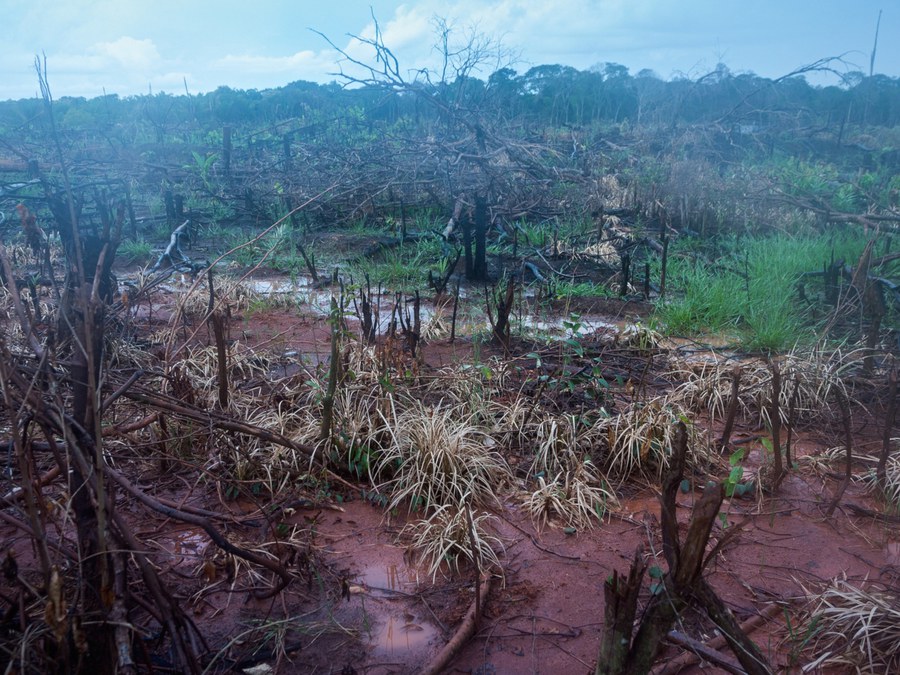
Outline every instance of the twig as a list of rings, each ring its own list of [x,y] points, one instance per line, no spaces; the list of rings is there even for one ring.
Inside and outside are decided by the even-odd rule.
[[[831,517],[846,489],[850,484],[852,477],[852,435],[851,420],[849,406],[849,402],[846,395],[841,388],[837,387],[837,392],[838,404],[841,411],[843,424],[845,434],[846,456],[846,465],[844,478],[827,509],[826,516]]]
[[[274,596],[290,584],[293,578],[289,571],[279,563],[233,544],[218,531],[209,520],[201,516],[189,513],[166,505],[135,487],[128,479],[107,465],[104,470],[126,491],[146,506],[171,518],[200,527],[207,533],[216,545],[227,552],[272,571],[280,578],[280,583],[270,589],[258,591],[254,594],[259,600]]]
[[[887,410],[885,418],[882,445],[882,449],[876,471],[876,478],[879,489],[883,492],[885,491],[887,461],[890,455],[892,431],[896,415],[896,407],[898,383],[898,373],[896,368],[892,368],[888,378],[888,397]]]
[[[718,666],[727,671],[739,675],[746,675],[746,671],[726,655],[676,630],[671,630],[666,637],[669,641],[686,648],[706,661]]]
[[[679,656],[653,669],[650,675],[675,675],[683,669],[701,660],[695,651],[686,651]],[[781,610],[781,606],[776,603],[768,606],[761,612],[745,620],[740,626],[741,631],[747,635],[751,634],[755,628],[772,618]],[[727,645],[726,638],[721,633],[704,644],[708,649],[718,650]]]

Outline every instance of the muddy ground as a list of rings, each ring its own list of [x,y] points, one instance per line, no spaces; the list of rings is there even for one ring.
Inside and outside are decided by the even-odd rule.
[[[300,531],[306,546],[278,552],[298,577],[285,592],[267,601],[252,599],[247,587],[267,580],[224,557],[201,530],[148,512],[121,494],[117,500],[139,540],[148,548],[174,596],[187,608],[209,647],[209,672],[288,673],[417,673],[451,637],[474,597],[475,571],[464,565],[458,571],[443,569],[432,579],[397,535],[412,515],[401,508],[387,513],[368,485],[348,477],[325,488],[300,481],[288,484],[284,494],[230,495],[216,480],[202,480],[206,471],[186,463],[161,467],[138,452],[114,458],[135,484],[148,485],[171,502],[220,513],[229,538],[248,547],[270,545],[273,527]],[[836,577],[894,583],[900,570],[897,526],[854,513],[849,504],[880,510],[861,482],[852,482],[832,518],[824,510],[840,481],[839,467],[831,473],[803,460],[841,444],[840,419],[795,431],[796,466],[776,494],[726,500],[727,524],[717,523],[712,540],[738,528],[739,533],[716,557],[707,574],[712,586],[742,622],[762,614],[765,620],[752,625],[751,636],[778,670],[792,671],[813,659],[814,644],[804,644],[803,614],[808,596]],[[504,494],[492,510],[503,552],[475,635],[452,661],[447,673],[588,673],[595,665],[603,622],[603,583],[614,570],[625,572],[639,547],[661,566],[658,486],[644,482],[620,486],[622,505],[590,529],[573,531],[551,523],[538,529],[520,503]],[[264,304],[234,312],[230,322],[230,337],[268,354],[301,354],[310,369],[328,360],[330,333],[323,290],[308,294],[299,306],[275,308]],[[548,335],[557,324],[557,340],[566,336],[560,322],[576,311],[582,318],[581,339],[600,343],[648,312],[643,302],[603,299],[552,307],[542,315]],[[548,368],[553,367],[553,342],[513,339],[509,353],[462,335],[453,342],[440,336],[422,343],[422,373],[487,356],[532,363],[535,350],[546,350]],[[691,352],[699,358],[715,356],[716,348],[697,342],[669,340],[656,349],[649,371],[646,360],[610,353],[612,397],[627,398],[634,375],[643,368],[642,380],[661,392],[668,386],[667,352]],[[128,328],[138,340],[171,329],[177,296],[190,281],[173,280],[131,313]],[[878,446],[882,427],[880,401],[870,388],[867,403],[854,410],[853,431],[856,448]],[[748,472],[763,464],[762,431],[739,424],[733,436],[735,447],[746,447]],[[166,640],[151,634],[139,641],[148,671],[167,672]],[[677,630],[705,643],[717,634],[707,618],[691,612],[681,618]],[[14,550],[24,571],[33,555],[26,537],[0,522],[6,548]],[[698,476],[678,496],[678,518],[684,527],[704,483]],[[268,296],[289,284],[284,277],[256,275],[257,291]],[[672,644],[658,661],[663,669],[684,651]],[[679,672],[725,672],[695,661]],[[557,398],[553,403],[562,409],[585,404]],[[197,332],[196,341],[213,341],[205,328]],[[511,466],[527,447],[510,451]],[[269,380],[296,373],[269,371]]]

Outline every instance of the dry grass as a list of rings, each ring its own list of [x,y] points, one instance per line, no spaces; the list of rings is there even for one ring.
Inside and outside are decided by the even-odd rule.
[[[533,424],[527,425],[527,434],[534,452],[528,475],[536,481],[537,487],[526,496],[525,501],[535,527],[542,528],[552,521],[561,521],[564,525],[583,529],[591,527],[596,520],[602,520],[608,509],[618,507],[618,501],[606,478],[587,456],[595,439],[591,429],[571,415],[555,416],[541,415]]]
[[[897,451],[900,446],[900,438],[893,438],[892,443],[893,449],[887,461],[885,468],[885,475],[884,496],[893,511],[900,511],[900,452]],[[874,472],[871,476],[873,486],[875,482]]]
[[[428,518],[406,525],[400,533],[401,538],[408,538],[434,581],[442,566],[446,563],[452,571],[459,571],[459,560],[464,559],[476,565],[479,570],[491,568],[502,569],[497,550],[504,551],[501,540],[489,531],[488,524],[497,518],[485,513],[472,516],[470,525],[466,507],[448,504],[438,506]]]
[[[254,290],[250,284],[243,280],[224,275],[217,275],[214,281],[216,299],[219,306],[228,306],[233,311],[244,311],[257,304],[266,303],[276,304],[278,294],[265,294]],[[176,306],[176,319],[181,315],[196,319],[205,317],[208,311],[209,295],[209,288],[206,280],[200,280],[192,292],[179,294]]]
[[[383,420],[391,435],[390,445],[384,449],[378,465],[377,473],[392,474],[392,478],[381,484],[379,489],[392,493],[390,505],[392,509],[407,499],[410,509],[458,504],[469,497],[475,505],[496,501],[498,490],[511,479],[511,473],[504,459],[495,449],[496,443],[483,428],[474,423],[472,415],[459,407],[439,405],[432,407],[414,400],[405,410],[391,413],[391,417]]]
[[[864,350],[826,350],[818,347],[808,351],[795,351],[776,359],[781,375],[782,385],[779,401],[779,409],[783,424],[787,424],[790,406],[796,387],[796,398],[794,402],[795,422],[811,422],[829,413],[838,389],[851,398],[844,381],[847,371],[859,365],[865,354]],[[685,409],[706,413],[712,422],[723,421],[731,396],[733,359],[718,358],[714,361],[693,362],[680,360],[669,376],[682,382],[670,395],[671,400],[678,401]],[[769,364],[759,358],[740,361],[741,376],[738,406],[739,417],[770,427],[771,423],[772,372]]]
[[[658,348],[663,338],[662,334],[639,320],[635,323],[626,325],[624,329],[615,335],[615,343],[617,346],[635,349],[639,352],[647,352]]]
[[[552,521],[560,521],[564,526],[587,530],[603,518],[610,509],[618,506],[618,499],[605,480],[601,478],[598,469],[586,460],[573,470],[558,473],[548,482],[543,475],[537,476],[537,488],[527,496],[526,502],[532,521],[537,529],[542,529]]]
[[[825,666],[832,666],[846,668],[858,673],[874,674],[900,672],[900,598],[897,593],[873,584],[865,588],[854,586],[845,579],[836,579],[819,595],[812,598],[815,607],[810,616],[810,623],[815,622],[818,635],[815,645],[816,660],[804,667],[804,672],[809,672]]]
[[[705,437],[690,421],[690,417],[679,404],[668,397],[662,396],[639,403],[633,403],[618,415],[606,419],[599,427],[605,432],[607,444],[603,465],[609,475],[623,482],[637,474],[660,481],[669,464],[669,460],[675,442],[676,426],[679,421],[685,421],[688,429],[688,466],[705,470],[717,461],[716,456]]]

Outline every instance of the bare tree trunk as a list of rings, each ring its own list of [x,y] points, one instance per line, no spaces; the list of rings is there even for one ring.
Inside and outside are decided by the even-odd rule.
[[[474,256],[473,273],[469,280],[480,281],[485,281],[488,279],[486,256],[488,221],[487,207],[483,195],[476,197],[474,213]]]
[[[772,447],[774,458],[774,467],[773,490],[777,489],[784,476],[785,469],[782,456],[780,435],[781,427],[780,397],[782,387],[780,370],[776,362],[772,361],[770,365],[772,376],[772,389],[770,405],[770,417],[772,437]]]
[[[892,432],[896,416],[897,391],[898,387],[898,373],[896,368],[892,368],[888,377],[888,393],[887,412],[885,417],[882,449],[876,471],[876,477],[878,486],[883,492],[885,488],[886,478],[886,466],[890,453]]]

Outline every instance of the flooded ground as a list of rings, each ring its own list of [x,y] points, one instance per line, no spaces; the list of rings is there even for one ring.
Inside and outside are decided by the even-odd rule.
[[[230,484],[222,478],[221,458],[207,449],[177,459],[161,472],[150,441],[131,438],[126,446],[145,448],[122,463],[173,502],[222,516],[216,523],[234,543],[285,562],[295,576],[287,591],[273,599],[257,599],[251,590],[271,584],[268,573],[222,552],[204,530],[128,505],[125,516],[210,646],[210,672],[293,673],[418,673],[452,636],[475,597],[476,573],[466,564],[453,572],[444,565],[432,579],[400,531],[418,516],[372,498],[367,481],[334,483],[325,494],[300,471],[282,483],[283,494],[256,493],[253,480]],[[488,511],[496,517],[491,530],[503,547],[476,634],[452,661],[447,672],[493,674],[590,672],[596,660],[603,623],[603,583],[613,571],[625,572],[639,546],[661,566],[658,487],[643,478],[618,487],[622,506],[589,528],[536,524],[518,497],[508,496]],[[741,622],[764,612],[767,618],[751,635],[776,667],[787,672],[804,662],[791,638],[810,592],[833,579],[896,581],[897,528],[840,510],[827,519],[823,509],[836,488],[836,478],[803,461],[839,444],[840,426],[832,423],[799,429],[794,443],[797,465],[776,494],[727,499],[713,535],[715,540],[732,530],[740,533],[716,555],[708,570],[708,580]],[[632,341],[647,337],[646,306],[639,302],[596,300],[564,305],[527,305],[513,316],[513,343],[510,355],[487,341],[489,324],[477,298],[469,298],[460,313],[460,336],[451,343],[448,325],[453,303],[422,300],[419,321],[432,329],[420,344],[419,368],[435,371],[449,365],[507,358],[521,365],[525,378],[570,367],[561,344],[576,339],[606,371],[609,405],[620,409],[634,402],[636,381],[651,395],[672,386],[667,371],[674,356],[699,366],[737,358],[728,339],[695,340],[668,338],[645,348]],[[329,362],[331,330],[326,320],[333,292],[308,282],[261,278],[243,282],[253,297],[234,308],[229,327],[232,349],[249,347],[263,354],[264,381],[314,377],[317,367]],[[152,350],[161,349],[154,336],[181,329],[179,307],[192,280],[174,278],[130,310],[132,329]],[[746,450],[747,477],[764,465],[766,449],[755,424],[743,423],[733,434]],[[678,495],[678,519],[683,531],[704,483],[698,478]],[[714,637],[715,629],[706,618],[689,611],[681,628],[703,641]],[[587,400],[570,400],[566,391],[557,391],[544,402],[558,412],[590,410]],[[852,482],[842,503],[876,507],[863,482]],[[379,334],[388,333],[395,296],[377,298]],[[852,427],[861,443],[876,443],[878,424],[860,417]],[[533,448],[508,449],[510,465],[520,468]],[[197,343],[213,343],[203,325],[194,326]],[[19,543],[19,564],[26,569],[33,554]],[[351,332],[358,329],[358,319],[348,302],[347,321]],[[675,658],[682,650],[669,646],[662,661]],[[692,664],[684,673],[718,671]],[[310,405],[305,401],[288,401],[295,407]]]

